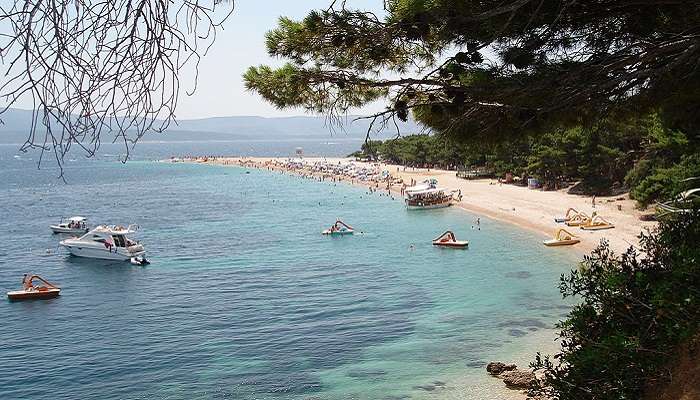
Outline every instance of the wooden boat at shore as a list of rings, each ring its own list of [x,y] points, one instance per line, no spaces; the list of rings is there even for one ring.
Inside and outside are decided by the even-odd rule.
[[[564,229],[559,229],[555,234],[553,239],[543,241],[544,246],[560,246],[573,245],[578,243],[581,241],[575,235],[571,233]]]
[[[448,207],[452,205],[452,192],[447,189],[441,188],[428,188],[426,189],[412,191],[406,190],[406,207],[410,210],[425,210]]]
[[[452,205],[453,201],[453,192],[445,188],[437,188],[437,180],[433,179],[431,180],[427,180],[412,187],[406,188],[405,193],[405,201],[407,209],[411,210],[422,209],[432,209],[448,207]]]
[[[599,216],[600,215],[595,215],[589,222],[580,226],[581,229],[586,230],[600,230],[611,229],[615,227],[613,224]]]
[[[61,289],[37,275],[32,275],[28,277],[25,275],[23,282],[23,288],[20,290],[7,292],[8,299],[13,301],[39,299],[47,299],[59,296]],[[39,286],[33,286],[33,280],[40,280],[45,285]]]
[[[453,232],[451,231],[447,231],[435,239],[433,239],[432,244],[435,246],[447,247],[456,248],[467,248],[469,241],[461,241],[457,240]]]
[[[322,231],[322,235],[331,235],[335,236],[346,235],[350,235],[354,234],[354,229],[350,226],[346,224],[342,221],[338,219],[329,229]]]

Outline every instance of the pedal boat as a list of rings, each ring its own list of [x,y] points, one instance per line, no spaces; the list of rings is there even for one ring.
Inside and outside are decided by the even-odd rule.
[[[122,226],[98,226],[86,234],[79,238],[73,238],[64,240],[58,243],[64,247],[74,256],[89,258],[125,261],[129,261],[135,257],[142,257],[146,254],[143,246],[137,242],[127,237],[127,235],[135,233],[137,228],[134,224],[126,228]]]
[[[555,217],[554,220],[557,223],[564,223],[568,222],[575,216],[579,214],[577,210],[573,208],[569,208],[566,212],[564,217]]]
[[[590,217],[586,214],[584,212],[580,212],[572,217],[569,221],[565,222],[567,226],[572,227],[580,226],[588,224],[591,220],[591,217]]]
[[[553,239],[543,241],[543,245],[551,247],[556,246],[560,246],[573,245],[578,243],[581,241],[576,236],[569,232],[564,229],[558,229]]]
[[[589,231],[610,229],[614,228],[614,225],[608,221],[597,215],[586,224],[579,226],[583,230],[591,230]]]
[[[345,235],[350,235],[354,234],[354,229],[340,220],[338,220],[328,229],[322,231],[322,235],[340,236]]]
[[[61,221],[58,225],[50,225],[49,227],[53,232],[55,234],[70,234],[81,235],[87,233],[89,229],[88,228],[86,223],[87,219],[84,217],[76,216],[70,218],[64,222],[65,221]]]
[[[435,246],[455,248],[467,248],[469,241],[461,241],[457,240],[453,232],[451,231],[447,231],[441,235],[437,238],[432,241],[432,244]]]
[[[12,301],[39,299],[48,299],[57,297],[60,293],[60,288],[54,285],[37,275],[31,275],[24,284],[24,288],[21,290],[7,292],[8,299]],[[34,286],[32,282],[34,279],[41,281],[45,285],[39,286]]]

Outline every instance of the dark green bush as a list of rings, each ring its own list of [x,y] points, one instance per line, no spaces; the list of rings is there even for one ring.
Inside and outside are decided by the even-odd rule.
[[[641,235],[640,250],[632,248],[620,256],[612,253],[607,243],[603,242],[591,255],[585,258],[580,268],[561,278],[560,289],[564,297],[574,296],[581,301],[559,325],[561,346],[560,352],[552,357],[541,357],[539,353],[531,366],[545,374],[547,384],[533,389],[531,394],[543,394],[559,400],[601,400],[640,399],[646,386],[665,382],[667,374],[664,368],[672,358],[677,345],[698,333],[700,318],[700,215],[697,210],[661,223],[655,232]]]
[[[654,167],[652,161],[647,161],[642,163],[628,174],[627,180],[634,183],[631,193],[632,198],[633,198],[643,205],[647,205],[657,199],[669,199],[675,196],[682,191],[687,189],[694,184],[684,181],[688,178],[700,176],[700,155],[696,154],[688,155],[682,156],[680,162],[673,164],[669,167]]]

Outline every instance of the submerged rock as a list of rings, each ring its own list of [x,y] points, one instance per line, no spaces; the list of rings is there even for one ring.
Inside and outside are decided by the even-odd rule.
[[[520,371],[515,364],[507,364],[500,362],[492,362],[487,365],[487,370],[491,375],[503,380],[503,381],[507,388],[518,390],[526,390],[531,388],[537,382],[537,378],[534,372],[530,371]]]
[[[527,335],[527,333],[521,330],[517,329],[510,329],[507,333],[511,336],[518,337],[522,337]],[[535,329],[537,329],[536,327]]]
[[[487,365],[486,369],[490,374],[495,376],[499,375],[504,372],[514,370],[518,367],[514,364],[507,364],[500,362],[492,362]]]
[[[514,370],[510,371],[506,371],[499,375],[499,378],[502,378],[506,386],[513,389],[527,389],[531,387],[536,381],[536,377],[534,373],[530,371],[525,371]]]

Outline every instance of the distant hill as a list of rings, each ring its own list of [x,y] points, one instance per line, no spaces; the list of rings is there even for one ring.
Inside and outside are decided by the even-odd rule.
[[[366,120],[352,122],[353,117],[349,117],[345,120],[342,128],[334,127],[329,127],[324,117],[305,116],[291,117],[274,117],[270,118],[253,116],[234,116],[197,119],[190,119],[180,120],[170,126],[167,132],[160,134],[148,134],[143,140],[174,141],[244,140],[249,139],[277,139],[306,138],[339,136],[360,138],[364,137],[370,122]],[[0,117],[4,123],[0,125],[0,143],[20,143],[25,141],[31,122],[31,110],[10,109]],[[418,133],[422,130],[414,121],[399,124],[402,134]],[[377,136],[377,138],[386,138],[396,134],[394,128]]]

